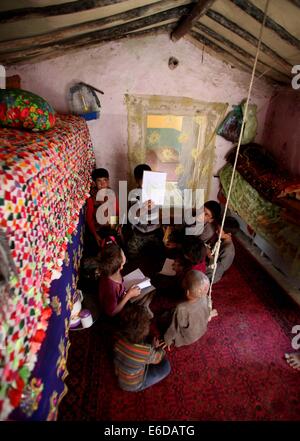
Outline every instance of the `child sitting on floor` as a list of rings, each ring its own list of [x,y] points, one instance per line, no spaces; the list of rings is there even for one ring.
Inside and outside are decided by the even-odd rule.
[[[191,344],[197,341],[206,332],[208,321],[217,314],[215,310],[209,311],[207,292],[208,293],[210,284],[206,275],[199,271],[191,270],[186,273],[183,281],[183,285],[186,300],[183,302],[178,304],[173,313],[171,323],[164,335],[163,339],[168,349],[173,344],[177,347]]]
[[[172,299],[177,298],[182,296],[182,281],[186,272],[190,269],[192,265],[190,261],[185,258],[180,252],[177,252],[175,259],[171,259],[171,268],[173,271],[173,273],[168,275],[167,276],[168,270],[167,268],[166,273],[159,273],[151,279],[154,286],[156,286],[160,294],[164,297],[171,297]]]
[[[145,340],[149,333],[150,327],[150,320],[145,310],[141,306],[135,305],[131,305],[126,311],[122,318],[121,325],[122,330],[116,340],[114,347],[114,365],[120,388],[127,391],[141,391],[157,383],[166,377],[170,372],[171,368],[168,360],[165,355],[165,351],[160,347],[161,345],[157,339],[154,339],[153,344],[146,343]]]
[[[235,218],[231,217],[227,217],[225,220],[223,229],[221,233],[221,241],[220,248],[215,275],[213,283],[220,281],[224,273],[229,269],[233,262],[235,255],[235,248],[232,239],[232,234],[236,234],[239,229],[239,223]],[[210,262],[206,272],[206,274],[210,280],[212,279],[214,260],[214,252],[208,252],[208,257],[210,258]],[[217,229],[217,234],[220,234],[221,225],[219,225]]]
[[[221,207],[219,203],[213,200],[211,200],[204,203],[204,214],[203,212],[204,220],[204,227],[202,232],[199,237],[206,244],[214,244],[217,239],[216,235],[216,231],[221,215]]]
[[[143,203],[141,201],[141,192],[142,190],[144,171],[151,171],[151,167],[147,164],[138,164],[134,170],[134,176],[137,186],[136,193],[131,202],[138,205],[137,216],[138,222],[133,225],[132,226],[131,234],[127,241],[128,256],[132,259],[139,258],[145,256],[156,256],[158,261],[163,254],[164,248],[162,240],[163,238],[163,231],[159,222],[159,207],[157,206],[150,200]],[[149,215],[149,210],[151,210],[151,215]]]
[[[140,294],[140,287],[133,286],[126,292],[123,278],[121,272],[126,262],[126,258],[121,248],[113,241],[112,243],[106,245],[101,251],[99,269],[100,273],[99,284],[99,294],[100,308],[102,312],[111,317],[121,312],[124,307],[131,298],[136,297]]]
[[[219,221],[221,214],[221,207],[219,203],[213,200],[211,200],[204,203],[203,211],[199,216],[198,220],[203,222],[203,227],[202,231],[198,237],[206,244],[209,246],[213,246],[217,239],[216,231]],[[166,242],[166,247],[170,249],[175,248],[180,248],[184,238],[185,232],[185,226],[183,227],[173,226],[175,227],[170,227],[170,233]]]
[[[184,257],[182,253],[178,253],[172,264],[172,268],[175,273],[176,273],[176,277],[181,283],[183,279],[186,272],[191,269],[192,264],[191,263],[188,259]]]
[[[139,299],[138,297],[141,293],[141,289],[136,286],[132,286],[127,292],[125,289],[124,280],[121,272],[126,262],[126,258],[124,252],[116,243],[114,238],[112,237],[110,242],[105,245],[101,251],[99,268],[100,272],[99,283],[99,293],[100,309],[108,316],[112,317],[121,312],[130,299],[143,306],[149,317],[153,317],[153,314],[149,307],[151,301],[153,296],[153,292],[146,294]]]
[[[96,189],[91,190],[91,196],[87,200],[86,221],[88,226],[89,232],[92,236],[94,240],[94,247],[90,242],[89,245],[91,249],[91,254],[97,254],[102,243],[103,239],[110,235],[118,236],[115,229],[115,225],[111,225],[109,221],[107,224],[99,224],[96,218],[96,213],[98,209],[107,199],[107,196],[104,201],[97,201],[96,197],[99,190],[111,190],[109,184],[109,174],[107,170],[103,168],[97,168],[92,173],[92,178],[94,182]],[[115,218],[118,216],[118,203],[116,199],[116,201],[113,214]]]

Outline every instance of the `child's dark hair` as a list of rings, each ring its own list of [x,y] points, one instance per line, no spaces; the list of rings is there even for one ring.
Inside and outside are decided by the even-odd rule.
[[[176,254],[175,259],[183,269],[183,272],[188,271],[192,264],[191,261],[186,258],[182,252],[183,251],[180,251]]]
[[[94,182],[99,178],[105,178],[109,179],[109,173],[106,169],[102,168],[96,168],[98,169],[94,169],[92,173],[92,178]]]
[[[182,246],[182,251],[183,255],[188,257],[192,264],[194,265],[204,260],[206,256],[206,248],[203,241],[200,238],[193,235],[188,235],[184,237],[184,238]]]
[[[149,333],[150,321],[149,315],[147,311],[143,306],[139,305],[126,305],[126,306],[120,320],[120,333],[128,340],[133,343],[143,343],[144,339]]]
[[[218,224],[221,217],[221,208],[220,204],[217,201],[211,200],[204,203],[204,207],[208,209],[211,213],[214,220],[215,220]]]
[[[134,170],[134,176],[136,180],[139,180],[143,179],[143,175],[144,171],[151,171],[151,167],[147,164],[140,164],[136,166]]]
[[[99,269],[102,275],[106,276],[110,276],[114,274],[118,271],[122,264],[123,259],[122,255],[122,251],[120,247],[115,243],[109,243],[111,244],[106,244],[103,248],[100,253],[100,258]]]
[[[240,226],[238,221],[233,217],[231,216],[229,216],[225,218],[225,220],[223,230],[226,233],[236,234],[239,230]]]

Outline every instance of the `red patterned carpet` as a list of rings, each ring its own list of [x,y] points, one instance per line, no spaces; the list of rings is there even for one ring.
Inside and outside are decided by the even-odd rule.
[[[242,420],[300,420],[300,372],[289,367],[283,358],[284,352],[291,352],[292,327],[300,323],[299,309],[255,262],[239,244],[234,265],[215,287],[213,293],[214,306],[220,315],[211,321],[206,335],[193,345],[171,351],[169,357],[172,369],[171,374],[160,383],[144,391],[136,393],[125,392],[119,389],[114,375],[111,358],[110,336],[100,320],[90,329],[71,333],[71,344],[68,361],[69,375],[66,380],[69,391],[60,404],[59,420],[64,421],[78,420],[87,421],[97,420],[112,421],[198,420],[203,421],[227,420],[231,421]],[[154,307],[156,311],[161,300],[158,294]]]

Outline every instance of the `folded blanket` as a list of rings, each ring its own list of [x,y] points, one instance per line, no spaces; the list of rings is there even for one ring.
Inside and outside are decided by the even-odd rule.
[[[278,165],[273,157],[261,146],[255,143],[251,143],[240,147],[239,155],[237,163],[237,169],[246,181],[258,191],[260,195],[271,202],[276,203],[278,198],[286,197],[287,196],[296,199],[300,199],[300,177],[292,177],[282,168]],[[236,146],[226,156],[227,161],[233,165],[236,152]]]

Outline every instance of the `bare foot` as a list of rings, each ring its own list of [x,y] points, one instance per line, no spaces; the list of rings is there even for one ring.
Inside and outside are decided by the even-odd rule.
[[[286,353],[285,356],[287,363],[293,368],[297,370],[300,370],[300,352],[298,353]]]

